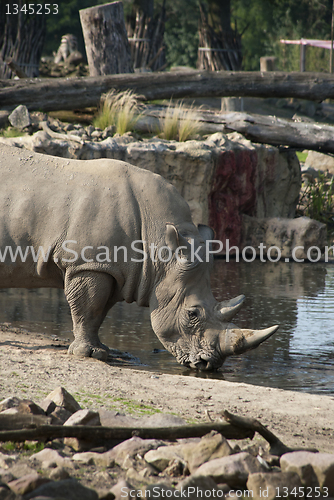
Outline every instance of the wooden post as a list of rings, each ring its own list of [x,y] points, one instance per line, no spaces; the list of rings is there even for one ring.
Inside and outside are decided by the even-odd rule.
[[[133,69],[129,44],[126,31],[124,19],[123,5],[121,1],[111,3],[80,10],[80,17],[85,43],[87,57],[89,66],[90,76],[95,76],[124,73],[133,73]]]
[[[305,45],[301,43],[300,46],[300,70],[301,72],[305,72],[306,62],[306,51],[307,45]]]

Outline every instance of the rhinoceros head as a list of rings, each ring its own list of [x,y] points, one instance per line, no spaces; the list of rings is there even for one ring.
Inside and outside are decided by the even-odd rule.
[[[179,230],[172,224],[167,224],[165,238],[166,244],[173,254],[173,258],[160,269],[159,277],[150,301],[151,319],[153,329],[162,343],[176,358],[182,365],[200,370],[211,370],[219,368],[227,357],[234,354],[240,354],[255,347],[268,338],[277,330],[278,325],[264,330],[255,330],[241,329],[229,322],[235,313],[239,310],[244,299],[242,295],[229,301],[218,303],[213,296],[210,284],[210,271],[212,267],[212,256],[207,263],[205,241],[213,238],[212,230],[206,226],[200,225],[195,232],[192,223]]]

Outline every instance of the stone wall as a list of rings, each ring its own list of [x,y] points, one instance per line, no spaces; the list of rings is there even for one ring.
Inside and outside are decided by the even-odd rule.
[[[73,140],[74,131],[66,135],[57,133],[45,128],[30,136],[8,139],[0,138],[0,141],[39,152],[67,158],[89,159],[96,158],[112,158],[123,160],[161,175],[173,184],[189,203],[195,223],[209,224],[216,231],[216,237],[224,243],[227,238],[230,244],[240,246],[242,242],[242,214],[258,218],[277,217],[290,218],[294,216],[301,184],[300,167],[295,153],[288,151],[282,151],[272,146],[253,144],[236,133],[225,135],[217,133],[202,141],[189,141],[182,143],[155,138],[147,140],[138,140],[130,135],[119,137],[108,137],[103,140]]]

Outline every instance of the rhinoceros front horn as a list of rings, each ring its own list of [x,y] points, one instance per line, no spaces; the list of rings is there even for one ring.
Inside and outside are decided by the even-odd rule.
[[[223,356],[227,356],[235,354],[240,354],[257,347],[275,333],[279,327],[278,324],[269,328],[261,330],[256,330],[240,329],[231,323],[223,334],[222,332],[220,343],[220,348]]]
[[[219,314],[222,321],[230,321],[239,310],[241,307],[245,299],[245,295],[240,295],[236,297],[227,301],[220,302],[217,306],[217,310]]]

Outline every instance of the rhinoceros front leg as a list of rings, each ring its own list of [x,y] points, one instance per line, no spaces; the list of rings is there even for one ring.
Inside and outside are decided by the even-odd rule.
[[[82,357],[92,357],[103,360],[107,360],[109,348],[101,343],[98,336],[98,331],[108,311],[113,304],[112,299],[114,288],[114,280],[110,275],[98,272],[88,272],[86,271],[72,275],[69,273],[65,278],[64,292],[70,307],[73,324],[73,332],[75,339],[69,347],[68,353]]]

